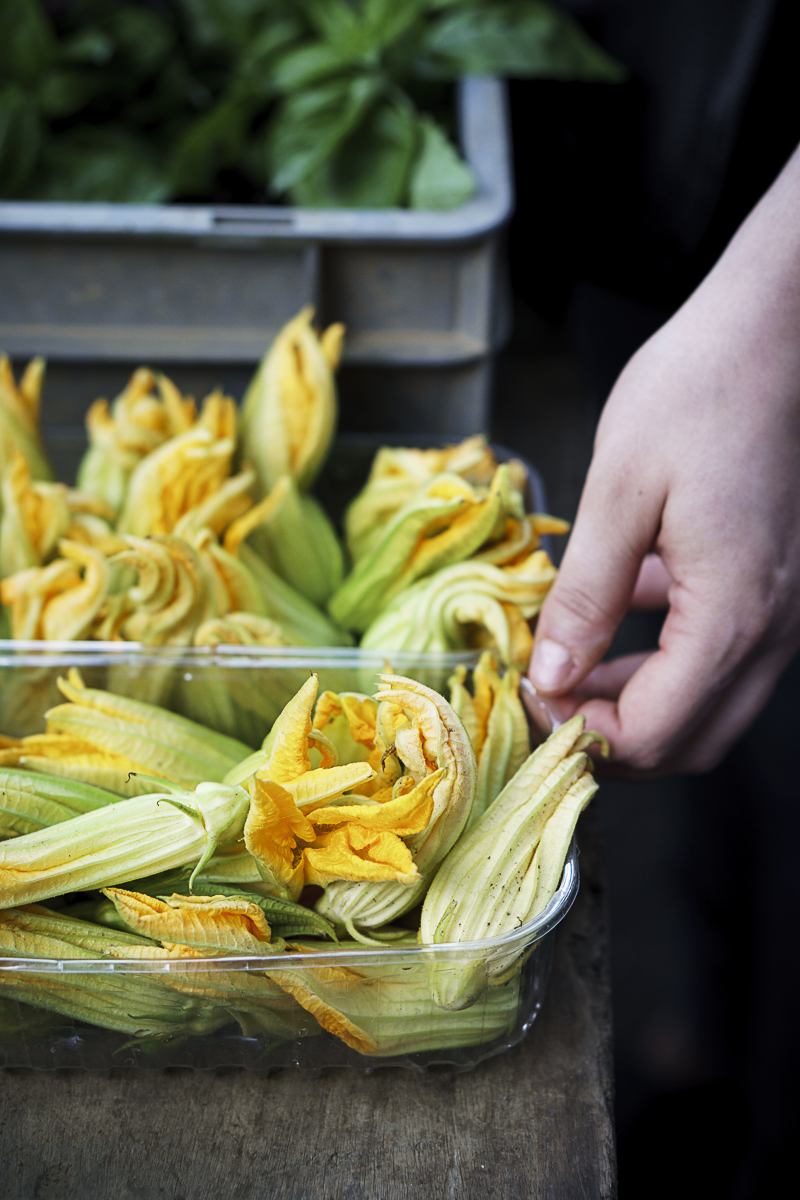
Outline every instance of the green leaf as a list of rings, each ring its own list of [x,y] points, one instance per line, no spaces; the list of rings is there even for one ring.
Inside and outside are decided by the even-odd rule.
[[[33,170],[40,149],[41,135],[38,111],[32,99],[18,87],[12,85],[0,91],[0,198],[11,198],[21,194]]]
[[[273,189],[279,193],[295,187],[332,155],[339,145],[362,120],[384,87],[382,77],[374,75],[360,75],[351,79],[339,80],[290,95],[284,100],[271,125],[267,143],[268,171]]]
[[[200,195],[208,193],[212,189],[217,172],[222,168],[236,165],[246,153],[249,128],[254,106],[247,98],[228,97],[223,99],[210,111],[191,124],[174,148],[171,158],[170,175],[174,192],[179,195]]]
[[[521,77],[538,77],[571,80],[618,82],[626,77],[626,71],[589,38],[578,24],[565,12],[541,0],[506,0],[499,3],[472,3],[454,6],[432,25],[425,39],[419,65],[420,72],[444,78],[456,78],[465,73],[492,74]]]
[[[78,113],[103,91],[105,84],[102,74],[95,69],[62,69],[50,72],[43,77],[39,90],[39,100],[43,114],[48,118],[57,119],[68,117]]]
[[[209,48],[223,48],[237,52],[245,51],[260,31],[266,30],[287,16],[285,0],[178,0],[180,9],[189,28],[191,40],[198,46]]]
[[[411,28],[428,5],[427,0],[403,0],[402,4],[395,0],[363,0],[363,14],[365,23],[372,32],[376,43],[382,47],[386,47],[401,38]]]
[[[321,41],[301,46],[288,52],[277,62],[272,81],[277,91],[284,93],[292,93],[311,86],[355,68],[375,66],[378,60],[376,53],[364,52],[361,46],[354,41],[341,44]]]
[[[121,59],[126,70],[133,72],[141,78],[147,78],[157,73],[166,62],[174,46],[175,34],[166,20],[150,9],[131,4],[118,7],[110,8],[103,23],[114,44],[114,59]]]
[[[43,149],[39,170],[26,192],[31,198],[44,200],[155,203],[165,199],[168,194],[168,181],[154,164],[146,146],[124,128],[80,126],[64,133]]]
[[[258,31],[242,51],[235,68],[234,76],[235,80],[245,80],[252,93],[267,98],[274,96],[278,90],[276,79],[277,69],[290,47],[297,43],[303,31],[301,24],[293,18],[285,18],[271,21]]]
[[[332,41],[339,41],[359,38],[363,25],[356,7],[347,0],[305,0],[303,8],[311,24],[322,38]]]
[[[94,26],[89,26],[79,30],[71,37],[60,41],[58,51],[59,60],[64,63],[98,66],[103,66],[111,59],[114,49],[114,43],[108,33]]]
[[[55,44],[51,28],[44,16],[37,0],[3,0],[0,4],[0,80],[4,84],[15,82],[31,86],[35,85],[43,72],[47,70],[55,54]]]
[[[410,106],[385,100],[374,107],[360,126],[341,144],[332,156],[291,190],[293,203],[311,207],[354,207],[377,208],[399,206],[405,202],[412,164],[417,150],[419,133],[417,119]]]
[[[417,209],[448,210],[463,204],[473,196],[477,187],[477,182],[471,169],[461,158],[439,125],[429,117],[421,117],[420,124],[422,133],[420,150],[415,164],[410,186],[410,207]]]

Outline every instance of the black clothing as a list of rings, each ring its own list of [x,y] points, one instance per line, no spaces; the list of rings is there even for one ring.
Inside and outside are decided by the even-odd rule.
[[[711,267],[742,220],[772,182],[800,139],[800,74],[794,62],[794,5],[788,0],[562,0],[590,33],[631,70],[630,80],[618,85],[516,80],[510,84],[517,187],[517,209],[511,231],[513,281],[516,291],[544,316],[561,316],[575,283],[582,279],[650,304],[676,308]]]

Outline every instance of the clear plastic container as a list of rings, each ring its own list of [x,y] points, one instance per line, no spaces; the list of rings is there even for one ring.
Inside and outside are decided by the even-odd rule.
[[[337,948],[333,943],[318,943],[313,951],[268,956],[180,960],[0,958],[0,1065],[39,1068],[84,1067],[102,1071],[121,1066],[218,1068],[232,1065],[266,1071],[291,1065],[310,1072],[329,1066],[347,1066],[366,1072],[381,1064],[423,1069],[430,1064],[447,1064],[463,1070],[519,1042],[539,1012],[549,972],[553,930],[570,908],[578,887],[577,851],[573,848],[556,895],[540,918],[505,936],[456,945]],[[21,736],[43,730],[45,709],[62,699],[55,682],[68,666],[78,666],[87,684],[147,698],[159,694],[170,706],[257,745],[279,707],[315,669],[323,689],[371,690],[384,663],[382,656],[355,650],[303,651],[227,648],[180,651],[144,649],[124,643],[9,643],[0,649],[0,704],[3,732]],[[499,986],[478,987],[478,1000],[460,1012],[447,1012],[435,1006],[430,989],[430,970],[481,973],[491,963],[509,976]],[[454,666],[470,655],[393,655],[393,668],[443,691]],[[324,1029],[281,983],[306,999],[310,991],[352,1023],[351,1046]],[[164,1008],[177,1019],[176,1033],[138,1037],[137,1013],[146,1027]],[[118,1018],[121,1008],[131,1023],[126,1033],[103,1027],[104,1008]],[[97,1025],[70,1019],[88,999],[95,1007]],[[55,1011],[39,1007],[44,988]]]
[[[573,846],[557,892],[541,916],[512,933],[472,943],[327,950],[322,952],[182,960],[0,959],[0,1066],[45,1069],[77,1067],[99,1070],[130,1066],[155,1068],[186,1067],[203,1070],[234,1066],[264,1072],[291,1066],[312,1074],[326,1067],[348,1067],[367,1074],[380,1065],[424,1070],[431,1065],[448,1065],[462,1072],[520,1042],[541,1008],[550,969],[554,929],[567,913],[578,891],[577,849]],[[193,1029],[150,1040],[79,1021],[27,1003],[44,989],[65,1010],[92,995],[100,1013],[104,999],[116,997],[135,1024],[137,1011],[148,1016],[173,1007]],[[505,981],[485,988],[470,1007],[451,1013],[435,1006],[430,989],[430,972],[482,972],[489,964],[502,965]],[[324,1029],[287,989],[304,996],[309,989],[347,1020],[350,1044]]]
[[[539,1012],[549,972],[554,928],[568,912],[578,889],[577,851],[573,846],[558,891],[546,910],[534,921],[505,936],[457,945],[337,948],[259,957],[168,960],[0,958],[0,1066],[108,1070],[122,1066],[215,1068],[235,1066],[264,1071],[290,1066],[313,1072],[327,1066],[347,1066],[367,1073],[382,1064],[422,1069],[441,1063],[463,1070],[519,1042]],[[64,701],[56,682],[72,666],[80,670],[86,685],[160,704],[257,748],[282,708],[314,670],[319,676],[320,690],[374,692],[379,674],[388,667],[447,694],[447,681],[457,665],[475,663],[477,655],[469,653],[432,654],[333,648],[150,648],[127,642],[29,642],[0,640],[0,733],[20,737],[43,731],[47,709]],[[363,481],[380,438],[353,438],[337,441],[320,493],[327,510],[336,518]],[[455,1013],[436,1008],[430,989],[430,970],[478,973],[501,962],[508,979],[482,989],[473,1005]],[[309,989],[356,1028],[350,1045],[324,1028],[294,996],[307,996]],[[179,1021],[173,1036],[138,1038],[136,1023],[166,1009]],[[541,511],[547,507],[540,477],[530,468],[527,508]],[[103,1008],[128,1014],[128,1032],[103,1027]],[[94,1005],[96,1024],[70,1017],[88,1000]],[[38,1007],[45,988],[54,1007]],[[511,453],[495,447],[501,462]]]
[[[388,653],[344,648],[271,648],[228,646],[191,648],[145,647],[133,642],[53,642],[0,640],[0,733],[17,738],[43,731],[46,710],[64,701],[56,682],[71,666],[79,669],[86,685],[160,705],[254,747],[258,748],[281,710],[314,671],[318,674],[320,691],[359,691],[371,694],[376,690],[379,674],[388,668],[442,692],[456,665],[473,663],[477,656],[469,652],[448,654],[395,652]]]

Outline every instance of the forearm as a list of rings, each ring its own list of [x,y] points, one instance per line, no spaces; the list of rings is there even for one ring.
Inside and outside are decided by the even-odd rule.
[[[600,422],[592,465],[559,577],[541,615],[531,673],[535,687],[587,712],[587,719],[608,736],[619,760],[650,767],[680,760],[680,747],[704,741],[705,749],[689,760],[690,765],[709,762],[759,709],[782,666],[800,640],[800,152],[796,154],[729,245],[712,272],[681,309],[632,359],[616,384]],[[604,666],[593,676],[632,598],[644,557],[654,549],[663,557],[670,609],[657,652],[626,670]],[[609,686],[619,695],[615,705],[607,698]]]

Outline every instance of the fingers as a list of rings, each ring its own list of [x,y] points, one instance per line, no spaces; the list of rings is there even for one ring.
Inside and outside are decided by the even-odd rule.
[[[668,607],[668,590],[673,581],[660,556],[656,554],[648,554],[642,563],[630,605],[631,611],[659,611]]]
[[[631,600],[644,557],[655,541],[665,494],[652,479],[646,484],[638,477],[636,465],[620,465],[635,459],[631,454],[621,460],[619,452],[607,443],[606,449],[597,451],[586,483],[575,525],[556,581],[538,619],[536,638],[529,673],[535,689],[548,696],[568,692],[602,659]],[[648,568],[650,578],[658,568]]]
[[[761,709],[799,639],[785,639],[769,648],[755,640],[744,654],[736,636],[735,619],[726,629],[724,615],[703,613],[701,605],[677,604],[665,623],[660,650],[648,655],[633,655],[599,665],[575,690],[548,703],[557,705],[562,720],[581,710],[588,726],[608,737],[612,761],[641,776],[670,770],[707,770],[716,763]]]
[[[598,698],[616,700],[629,680],[654,651],[647,651],[619,657],[599,664],[576,686],[571,695],[581,700]]]

